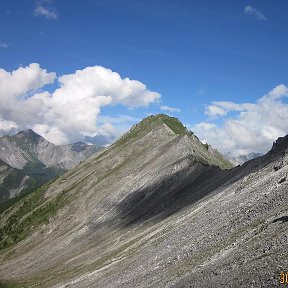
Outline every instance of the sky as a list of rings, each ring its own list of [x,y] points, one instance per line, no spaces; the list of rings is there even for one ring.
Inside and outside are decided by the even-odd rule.
[[[229,153],[234,156],[257,152],[263,153],[271,148],[273,141],[288,133],[288,85],[287,80],[288,54],[288,2],[284,0],[233,1],[229,0],[152,0],[0,0],[0,135],[12,134],[18,131],[30,128],[55,144],[73,143],[79,140],[104,144],[113,141],[132,126],[148,115],[162,113],[176,117],[202,140],[224,153]]]

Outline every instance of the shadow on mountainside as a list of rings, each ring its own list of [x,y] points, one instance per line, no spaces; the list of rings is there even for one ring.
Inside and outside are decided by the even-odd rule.
[[[217,167],[201,166],[203,167],[198,167],[192,172],[188,169],[180,171],[168,178],[161,180],[153,185],[137,190],[126,197],[118,204],[115,206],[118,211],[118,215],[123,222],[125,226],[131,225],[148,220],[152,218],[157,217],[153,220],[162,220],[187,206],[189,206],[197,202],[220,186],[220,182],[217,181],[217,176],[222,172]]]
[[[117,226],[124,227],[140,223],[153,218],[153,221],[157,222],[162,220],[184,208],[195,203],[219,187],[222,183],[218,176],[229,171],[221,171],[218,167],[198,164],[181,170],[168,177],[164,177],[153,183],[153,185],[148,185],[140,189],[130,192],[128,196],[114,206],[109,212],[113,210],[112,216],[105,219],[91,223],[91,230],[98,235],[102,235],[101,231],[106,231],[107,227]]]
[[[133,225],[153,218],[154,221],[160,221],[177,212],[184,208],[192,205],[200,201],[209,194],[214,195],[221,186],[221,190],[237,181],[238,181],[252,173],[254,173],[268,165],[272,161],[276,161],[282,156],[275,154],[268,154],[247,162],[245,164],[226,171],[221,170],[217,167],[205,165],[197,165],[197,167],[190,167],[180,171],[167,178],[162,179],[153,185],[135,191],[131,193],[116,205],[115,209],[117,209],[118,221],[121,221],[123,226]]]
[[[282,216],[282,217],[275,219],[272,221],[273,223],[277,222],[281,222],[279,221],[283,222],[281,223],[288,222],[288,216]]]
[[[181,170],[170,176],[164,177],[151,185],[147,185],[140,189],[131,192],[121,201],[108,211],[114,211],[113,216],[109,217],[102,221],[90,222],[92,234],[96,232],[99,236],[102,230],[105,231],[110,226],[127,227],[133,225],[142,223],[148,220],[155,222],[163,220],[173,214],[200,201],[205,197],[214,195],[221,191],[235,182],[239,181],[239,188],[243,178],[264,168],[272,162],[281,161],[282,153],[269,153],[265,155],[249,161],[242,165],[228,170],[221,170],[218,167],[200,164],[195,162],[189,167]],[[236,193],[241,193],[241,189],[237,191],[240,191]],[[272,167],[270,172],[274,171]],[[180,163],[183,160],[179,159]]]

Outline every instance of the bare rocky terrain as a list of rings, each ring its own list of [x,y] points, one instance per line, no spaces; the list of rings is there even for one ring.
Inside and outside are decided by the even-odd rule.
[[[30,177],[26,175],[23,171],[14,168],[9,165],[0,159],[0,202],[9,199],[17,194],[22,190],[29,185],[29,181]]]
[[[95,145],[89,145],[80,142],[68,145],[55,145],[34,132],[30,129],[25,131],[22,131],[13,136],[6,136],[0,137],[0,164],[3,168],[0,172],[0,200],[6,200],[15,196],[25,189],[36,187],[55,177],[60,175],[72,168],[96,152],[101,149]],[[4,173],[4,167],[10,167],[9,169]],[[7,175],[8,170],[10,171]]]
[[[0,227],[0,277],[2,287],[169,287],[279,287],[279,273],[288,270],[288,232],[287,228],[288,212],[287,200],[288,196],[288,136],[279,138],[267,154],[234,168],[218,151],[202,143],[176,119],[163,115],[147,117],[111,146],[95,154],[54,181],[48,183],[2,212]]]

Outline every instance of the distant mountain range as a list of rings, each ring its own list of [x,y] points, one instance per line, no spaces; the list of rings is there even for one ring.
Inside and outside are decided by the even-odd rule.
[[[229,154],[225,154],[225,157],[230,160],[233,164],[237,166],[237,165],[241,165],[250,160],[254,159],[263,155],[262,153],[251,152],[246,155],[232,156]]]
[[[17,195],[21,192],[33,189],[45,183],[55,177],[61,175],[102,148],[95,145],[90,145],[80,142],[68,145],[55,145],[45,139],[30,129],[25,131],[22,131],[13,136],[6,136],[0,137],[0,201],[6,200]]]

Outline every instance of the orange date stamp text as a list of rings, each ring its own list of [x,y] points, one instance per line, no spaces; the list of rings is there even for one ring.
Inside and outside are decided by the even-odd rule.
[[[288,272],[281,272],[280,275],[280,279],[279,280],[280,284],[288,284]]]

